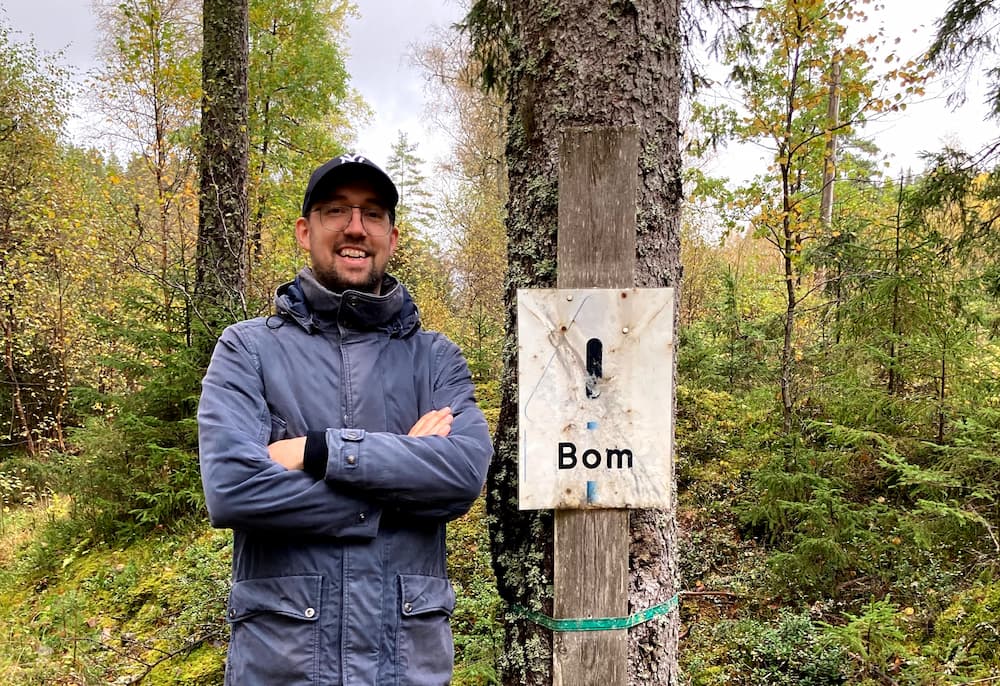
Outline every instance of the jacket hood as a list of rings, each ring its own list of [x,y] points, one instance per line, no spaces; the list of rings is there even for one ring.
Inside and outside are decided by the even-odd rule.
[[[294,280],[278,287],[275,298],[275,314],[293,320],[307,332],[311,333],[327,324],[342,324],[358,330],[385,330],[395,336],[405,336],[416,330],[420,324],[418,308],[406,288],[393,276],[385,275],[379,295],[349,289],[340,294],[328,290],[316,281],[311,269],[307,267],[300,271]]]

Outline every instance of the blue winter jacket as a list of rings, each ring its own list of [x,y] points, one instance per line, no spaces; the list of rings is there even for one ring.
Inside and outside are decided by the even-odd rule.
[[[234,686],[319,684],[354,686],[441,685],[450,682],[454,649],[449,623],[456,599],[446,573],[445,522],[466,512],[481,492],[492,451],[486,421],[475,403],[469,371],[459,349],[442,335],[420,329],[417,309],[404,287],[388,276],[379,296],[350,291],[338,296],[320,288],[308,268],[277,292],[277,314],[228,326],[218,342],[204,381],[198,413],[201,471],[211,524],[234,529],[233,584],[227,608],[231,631],[225,683]],[[326,439],[325,475],[287,469],[269,459],[267,444],[280,439],[303,436],[313,430]],[[407,437],[407,432],[423,413],[450,405],[455,419],[448,437]]]

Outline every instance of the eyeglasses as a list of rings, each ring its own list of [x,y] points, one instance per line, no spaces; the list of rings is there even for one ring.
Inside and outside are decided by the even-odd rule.
[[[390,232],[392,221],[388,211],[379,207],[368,207],[349,205],[332,204],[314,208],[311,212],[318,214],[321,227],[329,231],[344,231],[352,221],[354,208],[359,210],[363,228],[369,235],[378,236],[384,236]]]

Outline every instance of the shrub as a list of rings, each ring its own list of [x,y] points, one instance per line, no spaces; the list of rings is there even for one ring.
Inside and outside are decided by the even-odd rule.
[[[796,446],[788,448],[788,454],[777,454],[755,477],[755,491],[739,508],[742,522],[747,529],[778,548],[770,561],[776,592],[809,600],[834,593],[836,584],[848,578],[864,567],[864,559],[877,559],[880,538],[877,534],[878,503],[868,506],[854,502],[849,498],[843,474],[849,470],[844,455],[835,451],[827,452]]]
[[[197,429],[195,417],[200,381],[203,374],[196,348],[186,348],[165,355],[161,365],[150,370],[150,375],[141,390],[120,396],[103,396],[96,402],[93,394],[83,389],[77,391],[78,398],[85,398],[101,412],[88,418],[81,427],[70,434],[73,450],[61,456],[55,465],[57,489],[71,496],[76,504],[72,516],[91,528],[93,538],[111,541],[136,538],[154,529],[172,529],[184,525],[203,513],[203,498],[197,454]]]
[[[123,413],[112,419],[100,417],[91,418],[72,437],[80,452],[63,456],[56,481],[58,490],[72,496],[74,503],[73,517],[89,528],[94,539],[111,541],[136,538],[155,528],[174,528],[202,510],[203,499],[197,457],[192,445],[194,426]]]
[[[499,683],[496,666],[503,640],[500,619],[501,603],[491,565],[488,533],[486,525],[483,499],[479,499],[467,515],[450,523],[448,527],[449,573],[456,590],[456,607],[452,620],[456,661],[453,682],[456,686],[482,686]]]
[[[814,624],[807,613],[796,613],[786,610],[781,612],[774,623],[750,619],[722,622],[714,629],[716,645],[715,655],[706,661],[704,652],[700,652],[698,658],[687,665],[687,672],[693,686],[712,686],[719,684],[742,686],[833,686],[845,683],[846,654],[841,647],[830,641],[824,639],[821,629]]]
[[[853,659],[853,677],[860,680],[871,678],[883,679],[891,674],[898,673],[910,655],[906,642],[906,635],[901,618],[913,613],[912,607],[901,611],[886,599],[870,602],[858,616],[845,612],[846,623],[841,626],[826,626],[825,635],[840,645]]]
[[[748,619],[735,624],[732,634],[737,659],[736,663],[745,674],[745,684],[772,684],[776,686],[824,686],[844,683],[845,654],[840,647],[823,640],[821,631],[815,626],[807,613],[795,613],[786,610],[779,615],[777,623],[772,626]]]

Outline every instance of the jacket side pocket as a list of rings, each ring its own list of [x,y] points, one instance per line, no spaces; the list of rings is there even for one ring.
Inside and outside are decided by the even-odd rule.
[[[399,683],[403,686],[444,686],[451,681],[454,658],[454,649],[450,621],[455,605],[455,594],[448,578],[414,574],[399,575],[400,624],[397,636],[397,651],[399,670]]]
[[[234,582],[229,598],[227,619],[232,628],[226,670],[226,684],[248,686],[280,684],[294,686],[318,683],[319,645],[319,620],[321,613],[322,575],[303,575],[250,579]]]

